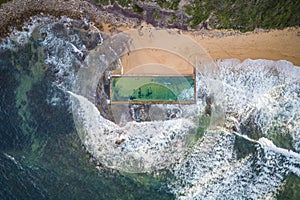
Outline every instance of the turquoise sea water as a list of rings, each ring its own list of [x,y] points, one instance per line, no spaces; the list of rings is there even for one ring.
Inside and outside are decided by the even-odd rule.
[[[81,28],[80,21],[70,22],[69,18],[58,19],[42,19],[30,34],[24,32],[12,34],[10,42],[0,50],[0,199],[240,199],[299,199],[300,170],[299,105],[300,92],[299,69],[285,61],[247,60],[242,63],[232,60],[217,63],[221,69],[212,81],[205,73],[198,73],[197,107],[182,106],[183,113],[191,114],[196,120],[192,121],[196,126],[191,125],[189,116],[182,120],[161,122],[129,123],[123,129],[88,109],[87,98],[78,98],[78,110],[84,114],[76,119],[68,90],[77,91],[73,87],[77,72],[82,66],[84,55],[88,57],[90,51],[95,48],[99,38],[94,35],[90,35]],[[111,167],[116,163],[118,170],[106,168],[97,157],[99,150],[98,143],[109,145],[109,137],[105,133],[121,135],[122,131],[134,130],[126,145],[119,147],[113,142],[113,149],[106,154]],[[150,169],[148,173],[126,173],[125,164],[131,165],[130,159],[123,165],[117,165],[121,154],[125,156],[138,150],[148,156],[138,161]],[[176,146],[183,141],[184,154],[172,154],[182,146]],[[78,134],[81,127],[86,133],[85,137],[80,138]],[[68,29],[68,23],[77,24],[78,29]],[[194,129],[186,136],[184,131],[189,125]],[[73,119],[82,120],[83,126],[78,128],[79,123]],[[147,159],[151,157],[151,165],[147,166]],[[223,91],[216,95],[211,91]],[[47,37],[43,38],[41,33],[47,33]],[[114,152],[117,148],[122,153]],[[167,166],[163,169],[154,167]]]
[[[167,192],[165,184],[151,175],[144,174],[128,175],[112,170],[106,169],[100,171],[96,169],[97,163],[91,160],[91,155],[86,152],[76,132],[70,107],[69,96],[58,86],[62,78],[68,79],[68,75],[59,76],[52,63],[46,63],[44,59],[51,57],[54,49],[45,49],[42,44],[43,40],[39,32],[43,27],[39,27],[34,30],[27,43],[23,44],[12,42],[10,48],[0,48],[0,164],[0,199],[173,199],[173,195]],[[75,35],[76,33],[71,31],[67,33],[57,25],[56,37],[64,39],[64,34]],[[77,59],[75,53],[71,65],[75,71]],[[82,45],[82,40],[78,39],[77,42]],[[56,49],[60,54],[62,49]]]

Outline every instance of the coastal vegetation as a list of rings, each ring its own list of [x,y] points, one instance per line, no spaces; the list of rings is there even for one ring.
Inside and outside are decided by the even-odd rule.
[[[169,24],[173,24],[177,20],[182,20],[179,16],[183,15],[187,16],[184,22],[187,25],[192,29],[200,29],[202,23],[206,21],[208,22],[210,27],[216,29],[233,29],[243,31],[251,31],[256,28],[271,29],[277,28],[282,29],[286,27],[299,26],[300,22],[300,2],[291,0],[284,1],[264,0],[228,0],[222,1],[212,0],[192,0],[185,2],[180,6],[180,0],[173,1],[167,0],[160,0],[156,1],[150,0],[121,0],[94,0],[95,3],[100,5],[111,6],[116,3],[122,7],[131,9],[136,13],[140,14],[145,11],[146,13],[150,6],[152,10],[155,9],[155,14],[154,18],[156,21],[165,19],[162,16],[158,17],[157,13],[161,10],[166,10],[170,12],[164,13],[167,16]]]
[[[287,27],[299,27],[300,23],[300,1],[289,0],[285,1],[261,0],[227,0],[223,1],[211,0],[193,0],[185,1],[177,0],[173,1],[169,0],[160,0],[156,1],[152,0],[86,0],[97,6],[102,8],[100,9],[116,14],[115,18],[108,17],[111,23],[122,23],[117,17],[131,18],[137,25],[143,20],[152,25],[168,28],[177,28],[185,30],[214,29],[232,29],[244,32],[251,31],[258,28],[267,29],[283,29]],[[1,24],[0,37],[7,36],[9,27],[16,26],[18,27],[31,16],[41,13],[57,16],[65,15],[74,18],[83,17],[83,14],[78,10],[79,2],[72,1],[57,2],[56,6],[52,8],[52,4],[39,6],[38,1],[32,0],[26,0],[25,4],[29,6],[23,9],[17,10],[18,6],[12,8],[4,17]],[[93,19],[98,15],[92,11],[91,4],[86,4],[86,17]],[[11,0],[0,0],[0,4],[8,2]],[[15,5],[20,4],[16,0]],[[70,8],[65,6],[70,4]],[[8,12],[3,10],[2,13]],[[10,16],[8,20],[6,16]]]
[[[151,174],[123,174],[117,171],[107,169],[92,159],[92,155],[87,152],[77,134],[70,109],[67,104],[52,105],[46,102],[53,93],[61,99],[68,100],[68,95],[51,85],[54,80],[53,72],[44,65],[44,52],[41,45],[39,31],[34,31],[29,43],[1,53],[0,65],[1,83],[0,92],[2,96],[1,106],[2,111],[1,124],[1,150],[14,155],[16,159],[9,160],[7,156],[2,156],[9,165],[4,163],[2,169],[3,173],[2,182],[3,191],[13,191],[17,197],[22,198],[26,195],[31,195],[37,189],[42,189],[41,195],[36,197],[50,197],[60,199],[86,199],[90,198],[107,199],[175,199],[173,195],[164,190],[163,179],[164,173],[160,176]],[[187,20],[182,23],[187,23],[191,29],[199,29],[204,21],[208,21],[211,28],[231,28],[246,31],[258,28],[283,28],[289,26],[299,26],[299,2],[295,1],[246,0],[224,1],[193,0],[186,4],[180,6],[178,1],[165,0],[153,1],[142,0],[138,1],[129,0],[125,1],[120,1],[119,5],[141,15],[149,9],[147,2],[151,2],[159,8],[154,11],[157,15],[154,20],[168,20],[168,24],[174,24],[182,19],[181,14],[186,14]],[[141,86],[140,93],[137,85],[135,92],[124,83],[122,89],[128,89],[128,93],[134,97],[151,97],[156,89],[166,91],[175,99],[182,90],[190,88],[195,83],[191,80],[172,89],[172,83],[162,87],[164,80],[149,85],[150,80]],[[277,199],[299,199],[300,178],[290,172],[284,177],[285,183],[277,195]],[[292,139],[290,135],[281,133],[282,127],[275,125],[272,129],[272,133],[270,137],[276,146],[292,150]],[[208,101],[205,114],[199,117],[199,125],[193,138],[197,141],[201,138],[211,123],[212,103]],[[256,152],[255,145],[237,137],[233,146],[238,160]],[[258,139],[262,137],[262,133],[251,120],[240,127],[244,134],[250,133],[251,138]],[[112,6],[116,0],[94,0],[98,4]],[[58,11],[56,15],[52,9],[52,14],[57,16],[66,14]],[[28,13],[28,16],[40,13],[37,8],[36,12]],[[20,23],[15,21],[13,17],[10,24]],[[9,0],[0,0],[1,5]],[[128,85],[133,85],[128,80]],[[95,166],[102,169],[97,170]]]
[[[11,0],[0,0],[0,4],[5,3]]]
[[[293,26],[299,26],[299,19],[300,5],[299,1],[288,0],[286,1],[278,1],[268,0],[264,1],[256,0],[243,0],[231,1],[205,1],[204,7],[208,10],[211,15],[209,21],[211,25],[215,28],[219,28],[226,29],[230,28],[237,29],[243,31],[248,31],[252,30],[256,28],[264,28],[268,29],[273,28],[277,28],[282,29],[286,27]],[[199,13],[195,12],[198,6],[194,6],[194,12],[191,18],[195,18]],[[208,13],[207,12],[203,12],[204,17],[206,17]]]

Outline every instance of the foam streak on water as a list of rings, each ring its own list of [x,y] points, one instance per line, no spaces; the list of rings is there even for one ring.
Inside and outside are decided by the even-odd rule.
[[[299,126],[300,106],[300,69],[285,61],[247,60],[241,63],[235,60],[227,60],[217,63],[220,68],[217,81],[222,83],[223,93],[223,102],[216,102],[223,107],[226,117],[226,127],[220,127],[213,131],[207,131],[202,139],[194,147],[191,153],[180,163],[176,165],[173,172],[177,180],[169,184],[170,188],[176,195],[178,199],[275,199],[278,191],[283,184],[286,174],[293,173],[299,176],[300,166],[299,144],[300,136]],[[255,153],[249,155],[242,159],[237,159],[234,149],[235,137],[243,137],[246,141],[257,144]],[[291,137],[293,147],[296,152],[283,148],[277,147],[272,141],[273,136],[284,134]],[[261,131],[261,137],[257,141],[250,132],[241,132],[242,124],[255,127]],[[238,131],[233,134],[229,133],[232,122]],[[249,125],[249,119],[254,120]]]
[[[0,49],[8,49],[13,48],[17,45],[23,45],[27,43],[32,34],[33,30],[37,27],[39,19],[43,21],[48,19],[46,17],[44,18],[31,17],[30,19],[31,23],[25,22],[22,27],[22,30],[20,31],[15,28],[12,30],[11,31],[11,35],[10,33],[9,37],[5,38],[4,39],[0,45]]]
[[[63,19],[56,23],[45,23],[40,26],[40,34],[47,33],[47,37],[42,43],[47,53],[45,61],[56,72],[53,84],[63,90],[70,90],[72,101],[72,109],[77,130],[80,137],[87,150],[91,153],[96,160],[109,167],[129,172],[151,172],[164,169],[169,169],[175,177],[169,182],[170,190],[180,199],[274,199],[277,192],[284,183],[285,176],[290,173],[300,176],[300,68],[294,66],[286,61],[248,60],[241,62],[234,60],[227,60],[216,62],[220,69],[210,78],[208,73],[197,74],[197,103],[193,106],[182,106],[183,118],[169,121],[157,121],[140,123],[130,122],[122,127],[102,117],[92,101],[94,96],[99,75],[119,54],[115,52],[118,48],[112,48],[110,43],[103,43],[102,47],[97,54],[90,54],[86,60],[86,68],[81,68],[77,74],[76,68],[81,66],[79,59],[85,49],[80,37],[61,27],[59,23],[68,23],[70,19]],[[208,129],[200,139],[194,143],[187,143],[190,136],[194,134],[198,124],[198,118],[204,114],[206,98],[210,95],[215,96],[212,108],[212,116],[220,116],[218,111],[223,111],[225,126],[211,126],[212,130]],[[236,137],[243,137],[247,142],[256,144],[256,151],[238,159],[234,148]],[[16,44],[22,45],[31,34],[31,28],[29,32],[18,32],[8,41],[9,47]],[[53,95],[50,103],[54,104],[60,99]],[[121,38],[115,45],[123,44],[126,38]],[[78,74],[86,69],[90,69],[89,73]],[[211,124],[221,124],[212,122],[219,119],[212,117]],[[75,87],[75,78],[79,87]],[[281,140],[288,141],[280,144]],[[8,48],[3,44],[1,48]]]
[[[68,90],[73,86],[75,79],[75,71],[81,64],[77,56],[83,56],[82,50],[86,49],[80,38],[77,34],[67,29],[62,29],[61,26],[63,22],[68,23],[68,18],[64,18],[59,21],[54,23],[50,23],[42,25],[39,30],[40,34],[46,33],[48,35],[43,42],[43,46],[47,52],[46,56],[45,63],[49,65],[55,73],[55,85],[59,87],[63,90]]]
[[[179,180],[170,184],[170,187],[179,199],[268,199],[274,199],[276,193],[283,183],[283,178],[288,171],[297,172],[300,162],[299,155],[291,152],[287,153],[286,151],[276,147],[265,139],[262,139],[256,143],[263,144],[262,148],[258,147],[258,155],[250,155],[240,160],[236,159],[233,149],[233,145],[235,139],[234,135],[227,133],[221,133],[218,131],[208,131],[200,142],[195,145],[193,152],[181,163],[175,167],[174,174]]]
[[[224,99],[227,106],[224,108],[227,113],[232,112],[237,114],[235,116],[240,124],[247,124],[247,119],[252,118],[255,125],[258,126],[264,136],[267,137],[273,134],[285,134],[290,135],[293,139],[293,147],[298,153],[300,150],[300,68],[294,67],[291,63],[284,61],[251,60],[247,60],[242,63],[236,63],[230,60],[219,62],[220,70],[220,78],[224,86]]]
[[[273,199],[281,186],[283,185],[286,174],[293,173],[299,175],[299,150],[300,134],[299,127],[300,89],[299,78],[300,70],[287,61],[247,60],[241,63],[235,60],[226,60],[218,63],[219,69],[214,76],[206,76],[202,74],[197,74],[197,103],[193,108],[186,105],[182,119],[167,121],[157,121],[140,123],[130,122],[121,127],[103,118],[92,102],[88,98],[72,93],[73,98],[73,113],[77,128],[88,151],[97,159],[108,167],[130,172],[150,172],[167,168],[173,172],[175,179],[169,182],[170,190],[180,199]],[[214,100],[212,107],[213,112],[222,112],[225,116],[225,126],[220,127],[221,123],[212,122],[220,118],[212,118],[211,124],[218,124],[211,127],[214,131],[208,129],[202,138],[191,147],[185,144],[191,130],[198,124],[196,118],[204,114],[205,101],[208,95],[219,95]],[[236,137],[245,137],[245,142],[256,143],[256,151],[247,155],[242,159],[237,159],[236,152],[234,148]],[[290,135],[293,151],[286,150],[287,146],[277,147],[270,141],[283,134]],[[209,87],[213,77],[218,77],[214,82],[217,87]],[[258,136],[253,136],[251,130],[258,130]],[[234,135],[233,126],[237,129],[237,136]],[[213,113],[213,116],[224,116],[217,113]],[[253,129],[243,129],[243,127],[253,127]],[[123,141],[120,145],[116,141]]]
[[[124,127],[120,127],[112,122],[102,117],[96,107],[84,97],[70,92],[73,98],[73,115],[76,110],[75,122],[81,138],[87,149],[93,156],[108,167],[118,169],[129,172],[147,172],[155,170],[163,169],[180,160],[186,152],[185,143],[185,137],[189,134],[189,130],[196,127],[189,119],[181,119],[169,121],[162,121],[141,123],[131,122],[127,123]],[[118,145],[116,142],[121,140],[124,139],[123,143]]]

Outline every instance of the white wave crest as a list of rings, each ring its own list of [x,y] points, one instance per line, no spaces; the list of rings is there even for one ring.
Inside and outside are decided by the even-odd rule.
[[[73,98],[73,115],[76,109],[76,115],[75,119],[80,120],[76,122],[81,138],[87,149],[95,158],[99,160],[108,167],[130,172],[148,172],[166,168],[182,159],[188,149],[185,138],[188,136],[190,130],[195,128],[195,124],[188,119],[180,119],[167,121],[145,122],[143,123],[129,122],[123,128],[102,117],[96,107],[84,97],[71,93]]]
[[[277,192],[284,183],[284,177],[288,171],[296,172],[298,170],[295,166],[299,165],[300,159],[298,159],[299,154],[291,153],[276,147],[265,140],[258,141],[257,143],[262,143],[262,149],[258,148],[258,155],[250,155],[237,161],[234,150],[234,143],[235,139],[234,135],[227,133],[223,133],[219,131],[209,131],[204,135],[203,139],[196,144],[192,152],[182,162],[175,166],[174,173],[176,180],[169,184],[169,186],[178,199],[268,199],[275,199]]]
[[[55,73],[55,85],[56,85],[63,90],[68,90],[73,86],[75,79],[76,73],[75,68],[81,66],[81,64],[77,57],[76,58],[77,54],[83,56],[82,50],[86,49],[78,35],[73,33],[67,29],[59,30],[55,30],[58,28],[54,27],[66,21],[64,18],[57,22],[45,24],[41,26],[39,30],[40,34],[45,33],[48,35],[42,43],[43,46],[47,52],[45,60],[45,63],[49,65]]]
[[[221,129],[206,132],[202,140],[195,144],[193,149],[189,155],[180,163],[175,165],[173,173],[176,181],[172,181],[169,186],[178,199],[275,199],[277,193],[284,183],[284,178],[286,174],[293,173],[299,176],[299,168],[300,164],[299,145],[300,133],[299,129],[300,103],[300,89],[299,85],[300,69],[285,61],[247,60],[241,63],[236,60],[226,60],[218,63],[220,70],[215,77],[219,77],[218,82],[222,84],[223,93],[217,95],[222,95],[219,104],[223,106],[227,121],[233,121],[236,126],[246,122],[252,117],[255,119],[254,124],[260,128],[266,137],[273,133],[273,126],[277,124],[283,125],[278,132],[292,136],[293,140],[293,147],[297,152],[282,148],[276,147],[271,140],[263,137],[258,140],[252,139],[248,136],[237,133],[238,137],[242,137],[251,143],[257,143],[257,147],[256,154],[250,154],[245,158],[237,160],[234,149],[234,135],[226,133]]]
[[[28,22],[24,22],[24,23],[22,26],[22,30],[17,30],[15,27],[10,30],[10,33],[8,37],[4,38],[4,39],[0,45],[0,48],[4,49],[8,49],[15,48],[17,44],[18,45],[23,45],[27,43],[32,35],[33,31],[41,24],[50,20],[52,18],[49,16],[42,17],[40,16],[31,16]]]
[[[225,106],[224,108],[226,113],[235,113],[235,116],[240,124],[246,124],[250,117],[252,117],[256,126],[260,128],[264,136],[269,136],[272,134],[285,134],[293,138],[293,147],[298,153],[300,150],[300,68],[293,66],[291,62],[283,61],[253,60],[248,59],[241,63],[237,63],[232,60],[219,61],[220,70],[219,75],[222,82],[224,91],[223,96]]]

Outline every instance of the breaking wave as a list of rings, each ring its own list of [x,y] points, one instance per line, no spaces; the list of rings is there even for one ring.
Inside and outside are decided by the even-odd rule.
[[[288,173],[293,173],[299,176],[299,144],[300,88],[299,79],[300,69],[285,61],[249,60],[242,62],[235,60],[226,60],[217,62],[219,70],[209,77],[203,72],[197,72],[197,104],[189,107],[181,105],[181,109],[187,114],[181,119],[166,121],[157,121],[137,123],[132,121],[122,127],[102,117],[94,104],[86,98],[72,93],[73,101],[73,113],[77,122],[82,141],[95,158],[109,167],[129,172],[150,172],[165,169],[170,170],[174,176],[169,185],[170,190],[180,199],[232,199],[239,198],[262,199],[273,199],[278,191],[284,184],[284,178]],[[213,100],[212,106],[217,105],[223,106],[213,111],[222,110],[225,114],[224,126],[208,126],[202,138],[197,140],[193,143],[188,142],[191,137],[195,138],[197,127],[202,125],[199,116],[205,115],[206,100],[210,95]],[[244,138],[244,143],[252,143],[255,148],[254,152],[249,153],[238,159],[235,144],[237,137]],[[216,93],[207,86],[213,76],[222,88],[222,93]],[[291,146],[285,146],[276,140],[283,134],[290,136]],[[211,125],[217,119],[211,118]],[[273,142],[281,147],[277,147]]]
[[[242,62],[235,60],[226,60],[217,62],[220,70],[217,75],[218,81],[222,82],[223,93],[217,95],[222,95],[226,122],[225,127],[220,127],[216,130],[207,130],[202,139],[195,144],[193,150],[182,163],[178,163],[173,170],[176,181],[172,181],[169,186],[179,199],[275,199],[278,191],[284,183],[284,178],[288,173],[293,173],[299,176],[300,163],[299,144],[300,135],[299,126],[300,107],[299,103],[300,97],[300,88],[299,81],[300,69],[285,61],[249,60]],[[255,151],[246,155],[241,159],[237,158],[235,147],[236,137],[243,137],[245,143],[255,143]],[[272,141],[276,142],[275,137],[282,134],[286,137],[291,136],[292,151],[286,147],[280,148],[274,145]],[[260,134],[258,136],[242,126],[253,126],[253,130],[259,130]],[[252,122],[248,123],[251,118]]]
[[[63,17],[62,19],[56,22],[52,23],[43,24],[39,29],[40,35],[45,34],[46,36],[42,44],[46,52],[45,62],[54,73],[55,78],[54,84],[58,87],[64,91],[70,90],[74,83],[75,79],[76,71],[81,65],[80,61],[84,55],[83,56],[83,52],[86,48],[81,39],[79,35],[66,27],[71,26],[72,19],[67,18]]]
[[[234,113],[235,120],[237,120],[239,130],[244,126],[256,126],[259,130],[261,136],[273,138],[277,135],[282,135],[285,137],[292,137],[291,148],[299,153],[300,149],[300,102],[300,68],[293,66],[291,62],[283,61],[251,60],[247,60],[241,63],[229,62],[218,62],[221,67],[220,78],[223,82],[224,94],[224,99],[226,103],[225,113]],[[249,132],[245,133],[241,130],[243,134],[247,134],[252,137]],[[253,120],[253,124],[249,123],[249,119]],[[227,115],[231,117],[232,115]]]
[[[102,117],[96,107],[84,97],[71,93],[72,97],[74,98],[73,107],[77,112],[72,114],[78,115],[74,118],[82,121],[76,121],[76,125],[80,125],[78,130],[82,141],[89,152],[105,166],[129,172],[148,172],[156,170],[164,169],[183,158],[183,157],[186,152],[186,137],[190,134],[189,130],[195,128],[195,124],[188,119],[179,119],[171,121],[143,122],[145,123],[130,122],[122,127]],[[117,144],[120,143],[125,142],[122,144]]]
[[[72,103],[72,110],[77,130],[83,144],[96,160],[108,167],[128,172],[154,172],[160,170],[169,170],[173,175],[168,184],[170,189],[178,199],[274,199],[280,188],[284,185],[286,175],[293,173],[300,177],[300,68],[287,61],[252,60],[248,59],[242,62],[233,59],[216,62],[219,70],[211,72],[197,71],[197,101],[195,105],[178,105],[183,112],[182,118],[173,120],[145,122],[129,122],[121,126],[110,121],[101,116],[93,101],[99,76],[113,60],[106,55],[110,54],[114,56],[118,55],[114,50],[123,51],[121,45],[113,50],[109,45],[123,44],[121,40],[106,46],[101,41],[103,53],[97,48],[97,54],[90,53],[83,64],[82,59],[86,48],[79,35],[69,31],[67,27],[70,19],[63,19],[58,23],[47,23],[40,25],[39,34],[47,33],[47,37],[41,42],[47,52],[45,62],[54,72],[53,85],[64,91],[69,91]],[[16,32],[14,37],[6,43],[1,45],[1,48],[11,48],[13,44],[17,43],[21,44],[27,40],[36,26],[34,22],[29,32]],[[244,143],[253,145],[254,149],[241,157],[237,156],[236,140],[242,138]],[[201,117],[208,117],[206,111],[208,98],[212,100],[211,105],[210,125],[203,126]],[[51,94],[48,102],[54,105],[61,100],[55,94]],[[86,67],[91,69],[89,76],[83,76],[79,73]],[[221,116],[224,123],[216,123],[221,119],[213,116]],[[203,135],[199,136],[199,127],[203,128]],[[82,84],[88,85],[88,89],[80,88]],[[166,105],[158,105],[162,110]],[[211,87],[212,82],[217,85]],[[185,93],[183,97],[189,95]]]

